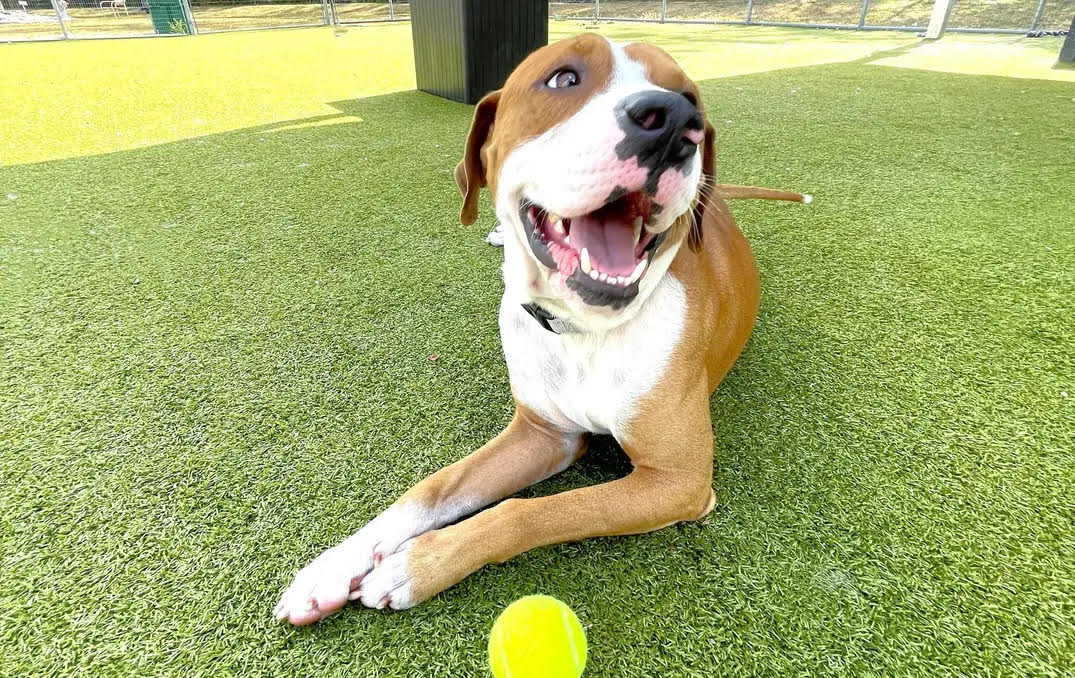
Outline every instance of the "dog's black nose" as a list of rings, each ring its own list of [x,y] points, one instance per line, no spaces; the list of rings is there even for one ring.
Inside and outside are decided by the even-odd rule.
[[[617,147],[617,152],[621,160],[633,155],[638,157],[639,165],[653,169],[682,162],[694,154],[697,146],[704,137],[702,117],[696,106],[683,95],[673,92],[655,90],[634,93],[624,98],[617,107],[616,114],[620,125],[626,134],[625,138]]]

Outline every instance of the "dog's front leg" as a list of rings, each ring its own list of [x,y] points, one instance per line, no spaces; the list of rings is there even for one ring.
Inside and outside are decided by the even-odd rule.
[[[712,432],[707,394],[700,392],[689,400],[688,411],[679,410],[674,417],[667,416],[667,408],[654,413],[652,424],[644,423],[620,442],[636,467],[629,475],[611,482],[540,498],[509,500],[454,525],[428,532],[402,545],[366,578],[360,591],[365,604],[387,605],[400,610],[424,601],[489,563],[501,562],[535,547],[590,537],[641,533],[705,515],[715,505],[712,487]]]
[[[583,440],[580,434],[567,434],[555,429],[525,408],[519,406],[511,423],[502,433],[471,455],[433,474],[414,486],[393,504],[361,529],[336,546],[326,551],[299,572],[273,611],[278,619],[301,625],[312,623],[340,608],[350,599],[359,598],[362,579],[408,539],[450,523],[482,507],[563,470],[583,453]],[[382,599],[368,600],[364,595],[363,602],[375,607]]]

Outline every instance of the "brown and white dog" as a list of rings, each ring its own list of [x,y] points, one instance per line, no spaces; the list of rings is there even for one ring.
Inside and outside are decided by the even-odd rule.
[[[498,321],[517,412],[503,433],[471,455],[423,480],[360,530],[301,569],[275,609],[277,619],[308,625],[356,599],[368,607],[404,609],[426,600],[485,565],[501,562],[535,547],[593,536],[641,533],[706,515],[715,505],[712,484],[713,442],[709,397],[738,357],[752,331],[759,300],[759,278],[749,246],[734,222],[722,197],[761,197],[809,202],[807,195],[714,184],[714,132],[705,119],[697,87],[665,52],[646,44],[618,45],[591,34],[539,48],[516,69],[503,88],[479,102],[456,178],[463,196],[462,223],[475,222],[480,188],[487,185],[505,231],[504,292]],[[612,434],[634,464],[630,475],[605,484],[534,499],[510,499],[462,521],[465,516],[567,468],[584,453],[589,434]]]

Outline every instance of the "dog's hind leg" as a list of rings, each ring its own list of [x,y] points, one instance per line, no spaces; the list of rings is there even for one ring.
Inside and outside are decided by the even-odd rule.
[[[491,503],[562,471],[582,454],[584,442],[581,434],[568,434],[553,428],[523,407],[519,407],[513,420],[501,434],[471,455],[433,474],[414,486],[392,505],[357,532],[336,546],[326,551],[299,572],[274,610],[275,617],[299,625],[312,623],[342,607],[347,601],[360,596],[362,581],[382,560],[397,550],[400,545],[416,536],[451,523]]]

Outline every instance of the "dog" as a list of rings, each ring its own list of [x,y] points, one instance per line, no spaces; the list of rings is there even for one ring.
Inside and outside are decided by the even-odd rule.
[[[370,608],[406,609],[431,598],[487,564],[498,563],[533,548],[586,537],[643,533],[704,516],[713,509],[713,436],[709,397],[738,357],[752,332],[759,303],[759,277],[750,247],[736,225],[723,198],[755,197],[809,202],[808,195],[715,183],[715,133],[706,118],[698,88],[666,52],[647,44],[620,45],[590,33],[538,49],[520,64],[502,87],[479,101],[455,177],[462,196],[461,223],[475,223],[481,187],[487,187],[504,230],[504,291],[498,322],[516,410],[508,428],[474,453],[419,482],[365,526],[300,570],[274,610],[277,619],[307,625],[355,600]],[[509,498],[473,516],[476,511],[564,470],[583,455],[591,434],[611,434],[629,457],[634,470],[618,480],[539,498]]]

